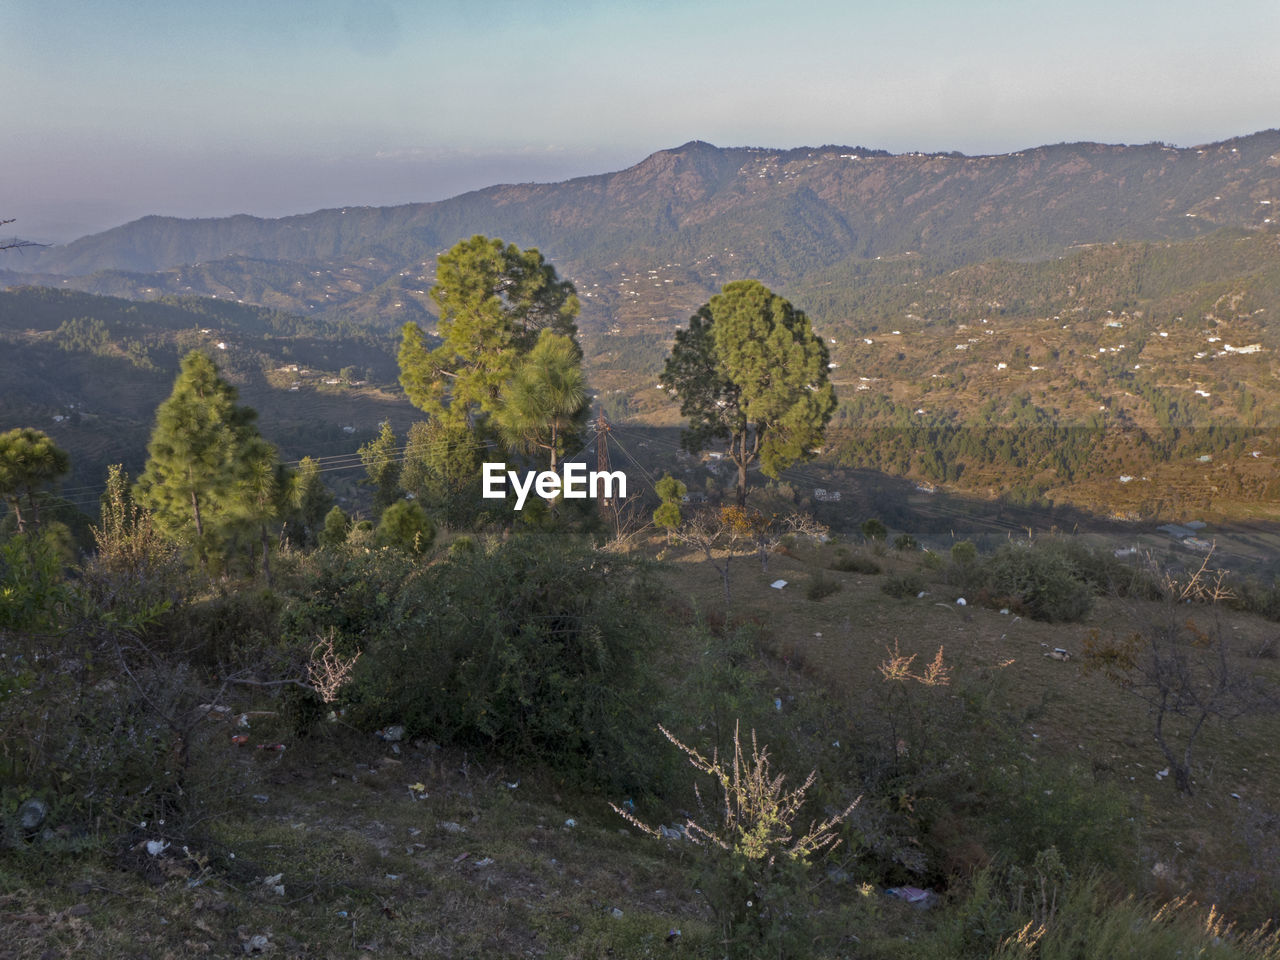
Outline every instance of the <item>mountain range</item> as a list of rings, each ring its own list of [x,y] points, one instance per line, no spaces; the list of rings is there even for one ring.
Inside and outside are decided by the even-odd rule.
[[[60,246],[8,257],[0,283],[36,282],[141,298],[162,292],[217,296],[305,313],[353,315],[387,324],[422,317],[427,303],[420,292],[431,277],[435,255],[465,237],[479,232],[540,249],[583,289],[653,268],[676,271],[666,278],[687,291],[681,305],[694,306],[726,280],[750,275],[788,291],[818,272],[914,255],[944,268],[998,258],[1044,259],[1079,244],[1119,241],[1184,241],[1226,226],[1265,230],[1280,221],[1280,129],[1201,146],[1061,144],[1001,155],[903,154],[843,146],[789,149],[719,148],[697,141],[655,153],[630,169],[556,183],[495,186],[438,202],[386,207],[347,207],[276,219],[241,216],[193,220],[151,216]],[[616,298],[604,295],[583,316],[602,322]]]
[[[255,401],[304,432],[296,456],[352,419],[334,404],[326,428],[303,427],[310,380],[278,373],[301,360],[320,370],[311,379],[331,388],[340,368],[355,364],[371,375],[368,416],[355,418],[363,433],[381,417],[403,420],[414,412],[395,398],[393,332],[408,319],[434,326],[430,289],[437,254],[476,232],[539,248],[577,286],[583,305],[580,325],[591,386],[611,416],[673,426],[677,411],[657,382],[674,331],[725,282],[756,277],[804,308],[829,344],[840,402],[830,456],[839,462],[1037,502],[1070,502],[1110,514],[1175,517],[1187,509],[1266,516],[1280,492],[1272,478],[1280,452],[1280,327],[1271,323],[1280,302],[1280,130],[1200,146],[1061,144],[996,156],[888,153],[859,147],[718,148],[699,141],[656,153],[627,170],[556,183],[494,186],[440,202],[381,208],[349,207],[272,220],[244,216],[197,220],[149,217],[59,247],[11,252],[0,262],[0,287],[56,287],[63,293],[0,292],[0,331],[14,380],[82,354],[87,384],[109,365],[148,387],[129,411],[116,411],[120,437],[145,437],[145,413],[162,393],[183,344],[231,341],[224,358]],[[55,391],[0,389],[0,410],[40,422],[79,409],[108,409],[109,400],[59,382]],[[164,308],[137,313],[110,295],[136,301],[164,300]]]

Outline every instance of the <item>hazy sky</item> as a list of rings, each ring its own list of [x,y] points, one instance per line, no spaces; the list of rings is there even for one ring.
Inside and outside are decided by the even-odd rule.
[[[874,148],[998,152],[1063,141],[1201,143],[1280,125],[1280,69],[1276,65],[1280,4],[1275,0],[1054,0],[875,0],[678,0],[543,0],[0,0],[0,218],[19,218],[3,232],[61,241],[150,213],[207,216],[244,212],[272,216],[324,207],[438,199],[495,182],[550,180],[623,168],[658,150],[698,138],[723,146],[863,145]]]

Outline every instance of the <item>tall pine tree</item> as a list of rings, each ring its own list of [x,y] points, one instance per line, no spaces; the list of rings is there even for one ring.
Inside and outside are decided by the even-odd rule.
[[[228,549],[240,525],[258,532],[269,516],[274,518],[276,497],[262,481],[267,472],[274,475],[275,450],[262,439],[254,425],[256,411],[238,404],[235,388],[220,378],[211,358],[195,350],[184,357],[170,397],[157,410],[156,422],[148,447],[149,459],[137,485],[137,499],[148,509],[163,535],[192,547],[201,562]]]

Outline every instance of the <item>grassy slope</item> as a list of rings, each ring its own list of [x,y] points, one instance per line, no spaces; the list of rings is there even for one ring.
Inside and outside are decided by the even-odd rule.
[[[225,786],[229,807],[183,855],[149,858],[139,846],[164,828],[135,829],[117,856],[80,858],[34,850],[0,865],[0,956],[160,957],[241,954],[253,935],[266,936],[273,956],[535,956],[568,957],[715,956],[713,928],[697,894],[688,848],[638,837],[607,809],[604,798],[571,790],[536,770],[505,769],[419,742],[396,754],[385,744],[338,725],[279,754],[226,748],[235,754],[235,782]],[[1247,848],[1242,833],[1251,812],[1280,793],[1275,720],[1241,722],[1235,731],[1215,730],[1204,740],[1197,794],[1185,799],[1153,774],[1164,763],[1150,742],[1141,705],[1100,677],[1043,656],[1047,646],[1077,651],[1088,629],[1122,630],[1145,610],[1103,601],[1084,624],[1050,626],[952,602],[954,590],[934,581],[923,600],[893,600],[879,590],[885,576],[826,572],[842,589],[819,603],[803,596],[823,555],[774,556],[767,574],[749,557],[733,564],[734,616],[762,624],[758,664],[784,704],[782,719],[818,692],[873,723],[878,665],[890,644],[928,659],[940,644],[954,670],[955,694],[979,689],[1021,741],[1028,764],[1068,764],[1090,782],[1119,785],[1140,813],[1141,839],[1136,892],[1166,895],[1188,890],[1209,901],[1232,895],[1251,911],[1257,908],[1241,885],[1267,850]],[[851,886],[825,884],[820,902],[829,934],[820,955],[898,956],[899,945],[946,919],[946,911],[924,914]],[[672,549],[667,574],[674,608],[716,610],[721,582],[704,561]],[[1274,633],[1273,625],[1229,615],[1226,629],[1259,642]],[[253,741],[290,739],[278,717],[254,719]],[[888,572],[915,569],[916,557],[890,555],[881,559]],[[677,655],[673,676],[704,654],[695,644]],[[262,879],[283,872],[283,895],[265,889]],[[782,592],[767,588],[778,577],[791,582]],[[1159,882],[1150,873],[1157,862],[1168,868]],[[665,943],[670,929],[683,931],[675,946]],[[417,782],[427,787],[420,800],[409,787]],[[651,819],[671,818],[671,811],[652,810]],[[1253,662],[1275,674],[1273,661]]]

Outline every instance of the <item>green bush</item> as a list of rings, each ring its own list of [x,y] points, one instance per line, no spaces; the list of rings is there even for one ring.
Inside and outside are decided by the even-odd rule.
[[[644,566],[616,555],[598,552],[570,538],[522,535],[482,553],[451,555],[447,562],[411,571],[391,589],[376,590],[377,622],[364,632],[364,653],[347,693],[352,720],[371,728],[393,723],[441,742],[477,747],[514,760],[540,762],[610,782],[644,783],[647,765],[657,753],[652,709],[659,701],[652,686],[652,662],[661,656],[652,609],[657,596]],[[330,599],[349,616],[335,625],[348,637],[356,635],[347,600]]]
[[[1033,619],[1049,622],[1074,622],[1083,619],[1092,608],[1093,590],[1080,576],[1076,566],[1064,551],[1052,545],[1008,543],[999,548],[986,564],[985,579],[991,596],[1007,598]]]
[[[1041,549],[1062,554],[1073,566],[1078,577],[1089,585],[1095,593],[1125,597],[1131,596],[1155,601],[1161,598],[1161,588],[1147,569],[1122,562],[1110,549],[1090,547],[1085,541],[1072,537],[1058,537],[1038,542]]]
[[[874,542],[881,542],[885,540],[887,536],[887,529],[884,523],[877,518],[871,518],[864,521],[861,525],[860,529],[862,534],[866,540]]]
[[[962,567],[968,567],[974,565],[977,561],[979,555],[976,547],[971,541],[965,540],[953,544],[950,551],[950,556],[953,563]]]
[[[917,597],[926,587],[925,581],[919,574],[912,572],[902,574],[890,575],[881,586],[881,591],[892,597],[905,599]]]
[[[477,546],[473,537],[464,534],[457,537],[449,544],[449,552],[451,556],[462,556],[474,554],[477,550]]]
[[[395,620],[394,599],[401,594],[418,564],[412,556],[397,550],[368,550],[358,545],[344,544],[306,556],[283,580],[281,590],[289,595],[279,623],[280,633],[292,642],[309,650],[316,637],[334,630],[342,654],[352,655],[357,637],[363,642],[383,636],[394,637],[398,626]]]
[[[417,554],[422,554],[428,551],[436,536],[435,525],[422,507],[415,502],[400,500],[388,506],[383,512],[375,533],[375,543],[379,546],[387,546]]]
[[[324,547],[335,547],[345,542],[351,529],[351,521],[349,517],[340,507],[335,505],[325,516],[323,527],[318,537],[320,545]]]
[[[1132,898],[1117,900],[1102,877],[1092,872],[1063,872],[1052,848],[1041,852],[1032,862],[1005,870],[994,868],[981,872],[939,917],[939,924],[916,938],[910,955],[999,960],[1072,960],[1084,957],[1123,957],[1132,960],[1164,960],[1181,957],[1214,957],[1223,960],[1272,960],[1280,944],[1273,929],[1241,930],[1224,921],[1220,912],[1201,906],[1184,895],[1162,905]]]
[[[36,533],[17,534],[0,545],[0,629],[47,629],[56,621],[60,607],[68,600],[69,592],[63,578],[64,559],[57,532],[49,530]]]
[[[912,535],[903,533],[897,536],[893,541],[893,545],[896,550],[907,552],[918,550],[918,544],[916,540]]]
[[[812,601],[819,601],[841,590],[842,586],[839,581],[827,579],[822,571],[818,570],[815,575],[806,586],[806,598]]]
[[[881,573],[881,567],[877,562],[863,555],[851,552],[848,548],[842,546],[835,549],[834,556],[829,565],[830,569],[842,572],[851,572],[872,575]]]

